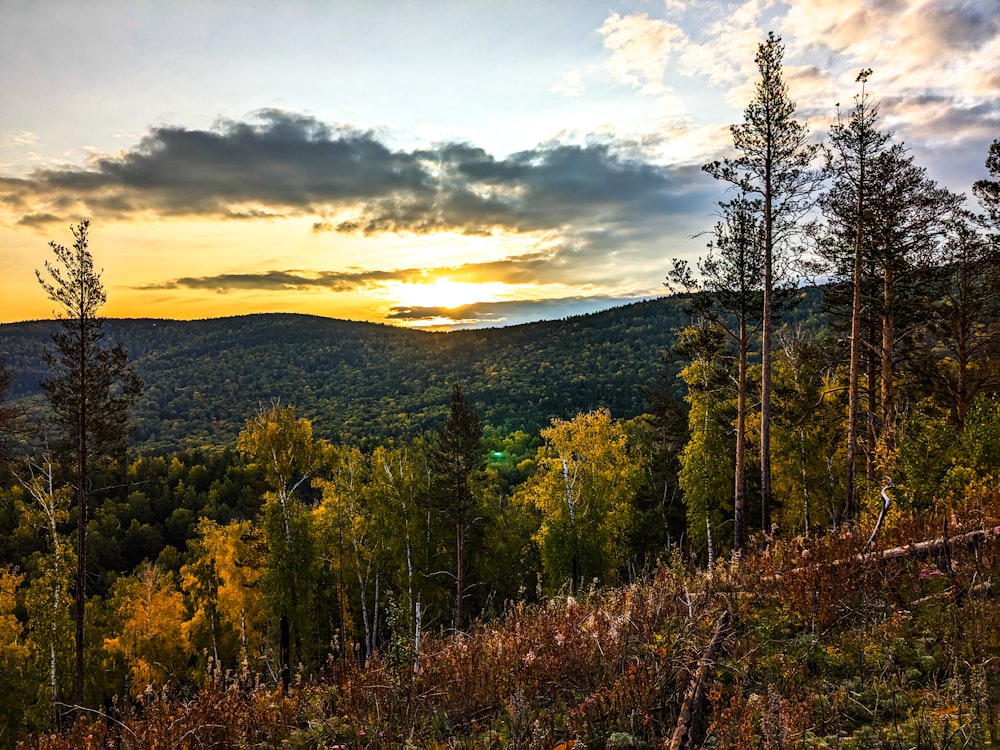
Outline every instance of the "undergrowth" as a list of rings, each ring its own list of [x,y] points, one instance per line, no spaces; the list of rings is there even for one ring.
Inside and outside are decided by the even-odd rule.
[[[286,696],[273,685],[215,671],[199,689],[159,692],[127,705],[79,713],[75,723],[60,731],[23,740],[24,748],[460,748],[610,748],[697,747],[728,748],[976,748],[1000,746],[1000,602],[993,579],[1000,573],[1000,492],[984,488],[968,500],[942,505],[939,511],[894,517],[869,553],[862,550],[871,528],[845,528],[818,539],[760,541],[739,560],[719,563],[709,572],[690,569],[676,557],[664,562],[653,577],[622,588],[554,598],[539,606],[511,605],[502,617],[456,637],[429,636],[417,660],[405,639],[394,640],[363,668],[351,660],[331,659],[321,675],[296,681]],[[718,654],[706,649],[717,632]]]

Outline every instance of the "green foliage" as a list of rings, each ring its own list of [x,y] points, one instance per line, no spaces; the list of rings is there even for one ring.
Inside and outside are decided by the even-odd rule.
[[[568,580],[574,593],[584,581],[598,580],[606,584],[615,582],[627,555],[625,544],[632,521],[632,504],[640,472],[629,454],[625,425],[612,419],[608,410],[597,410],[568,421],[557,420],[541,433],[546,442],[540,449],[536,459],[537,471],[516,493],[517,502],[535,507],[540,515],[541,524],[535,536],[540,548],[543,568],[551,590],[557,590]]]
[[[712,557],[727,539],[726,522],[733,512],[734,470],[728,425],[731,421],[732,393],[726,386],[725,376],[718,363],[706,358],[698,358],[682,369],[681,376],[688,386],[688,429],[690,437],[680,456],[679,486],[683,494],[686,510],[688,542],[694,552]]]
[[[146,386],[134,410],[134,445],[143,453],[171,453],[190,448],[231,445],[260,402],[294,403],[312,422],[318,438],[337,439],[369,449],[389,439],[411,439],[433,431],[446,415],[452,383],[466,383],[465,396],[487,424],[506,434],[521,430],[534,435],[554,417],[565,418],[602,405],[627,418],[643,411],[642,388],[656,384],[661,353],[671,345],[671,329],[686,322],[681,301],[665,298],[630,305],[590,315],[504,328],[437,333],[298,315],[273,314],[188,322],[161,320],[105,320],[108,337],[123,344]],[[51,322],[0,324],[0,351],[5,353],[12,377],[9,399],[23,415],[17,425],[44,424],[52,419],[37,385],[46,372],[37,350],[55,328]]]
[[[906,422],[896,464],[902,478],[901,485],[906,501],[916,508],[932,508],[938,501],[954,496],[960,497],[984,482],[994,481],[1000,474],[1000,399],[994,396],[980,396],[973,403],[960,433],[956,434],[953,424],[947,417],[917,411],[911,414]]]

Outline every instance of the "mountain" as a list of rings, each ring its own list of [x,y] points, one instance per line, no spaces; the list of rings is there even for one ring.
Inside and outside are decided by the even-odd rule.
[[[146,386],[135,413],[134,442],[142,453],[167,452],[195,446],[231,444],[257,407],[275,400],[295,405],[299,414],[312,420],[316,436],[364,445],[423,434],[437,426],[446,414],[452,384],[459,383],[486,423],[503,432],[539,430],[555,417],[567,418],[604,405],[617,417],[634,417],[646,407],[642,389],[657,385],[676,328],[690,321],[679,298],[665,297],[586,315],[509,327],[438,333],[295,314],[264,314],[194,321],[139,319],[106,319],[106,339],[123,343]],[[47,406],[37,383],[47,375],[39,354],[57,325],[51,320],[0,325],[0,354],[13,370],[10,398],[32,424],[48,424]],[[815,315],[820,294],[803,291],[808,315]]]

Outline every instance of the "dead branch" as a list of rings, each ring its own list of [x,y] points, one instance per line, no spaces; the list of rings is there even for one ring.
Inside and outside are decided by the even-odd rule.
[[[676,726],[669,745],[669,750],[682,750],[695,746],[697,739],[693,734],[693,730],[700,716],[703,705],[707,677],[715,663],[731,613],[727,608],[717,621],[711,638],[698,662],[698,667],[687,687]]]

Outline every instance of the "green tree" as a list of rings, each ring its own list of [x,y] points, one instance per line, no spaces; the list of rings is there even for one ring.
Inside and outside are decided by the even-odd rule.
[[[478,500],[474,490],[476,482],[481,478],[485,465],[482,422],[474,409],[466,402],[460,385],[456,384],[452,387],[450,412],[444,424],[438,430],[429,452],[431,478],[429,498],[432,506],[440,510],[451,522],[455,531],[455,602],[453,628],[458,631],[464,627],[464,601],[466,593],[465,575],[467,564],[466,540],[470,525],[475,519],[473,514]]]
[[[541,433],[545,443],[538,451],[536,473],[517,489],[516,496],[521,503],[533,505],[541,515],[541,525],[535,536],[540,548],[544,568],[551,587],[557,587],[568,578],[573,592],[578,591],[583,580],[595,577],[607,584],[616,583],[619,570],[627,556],[626,542],[632,519],[632,504],[641,469],[629,453],[625,424],[613,420],[608,409],[598,409],[566,421],[557,419]]]
[[[789,96],[782,70],[784,47],[780,38],[771,32],[766,40],[759,45],[755,60],[760,75],[753,99],[744,111],[744,123],[731,127],[734,145],[740,156],[707,164],[703,168],[716,178],[733,184],[745,195],[759,196],[763,231],[763,278],[762,291],[760,449],[761,475],[760,485],[762,528],[770,529],[771,495],[771,452],[770,448],[771,410],[772,332],[775,305],[774,296],[783,258],[787,254],[801,220],[811,207],[819,176],[811,166],[819,148],[808,142],[808,129],[795,118],[795,107]]]
[[[347,617],[343,609],[347,593],[344,576],[353,576],[357,582],[357,603],[364,635],[362,659],[366,660],[372,657],[377,649],[379,638],[381,596],[384,583],[381,563],[386,537],[398,531],[393,519],[386,518],[385,508],[375,505],[380,496],[372,492],[369,461],[360,449],[346,447],[336,450],[330,478],[317,478],[313,485],[322,490],[322,499],[317,510],[317,525],[319,538],[336,541],[336,550],[328,556],[337,578],[338,602],[341,612],[342,632],[346,632]]]
[[[28,642],[35,659],[45,665],[47,693],[40,688],[39,701],[48,708],[45,712],[54,725],[59,717],[57,707],[61,701],[60,689],[72,675],[71,633],[72,629],[71,597],[72,573],[75,561],[71,543],[64,539],[61,529],[68,520],[72,494],[71,489],[57,483],[54,464],[48,455],[40,465],[29,463],[30,476],[19,480],[32,502],[21,507],[20,524],[36,535],[41,528],[46,539],[49,554],[39,554],[36,559],[37,567],[32,572],[25,599],[30,625]]]
[[[898,418],[897,381],[904,359],[913,352],[917,335],[924,326],[930,296],[927,282],[929,269],[933,267],[935,254],[959,208],[961,198],[940,187],[926,176],[926,170],[916,165],[912,155],[900,144],[892,144],[873,163],[873,207],[870,230],[870,258],[878,281],[871,297],[865,301],[875,313],[879,334],[877,343],[879,392],[879,410],[878,449],[883,462],[890,462],[896,447],[895,432]]]
[[[683,330],[677,347],[680,353],[689,356],[692,361],[679,373],[687,388],[689,439],[680,456],[679,486],[683,494],[687,519],[687,534],[692,550],[706,550],[709,563],[714,562],[716,546],[727,518],[732,518],[734,501],[733,497],[734,453],[729,437],[729,426],[732,420],[732,377],[731,366],[722,355],[724,333],[716,326],[704,324]]]
[[[971,216],[959,213],[950,221],[945,239],[937,248],[930,271],[929,304],[925,309],[926,342],[914,373],[926,386],[926,392],[946,408],[955,427],[961,431],[972,404],[980,394],[995,393],[1000,387],[1000,246],[994,245],[976,227]]]
[[[692,298],[692,311],[724,331],[736,352],[737,365],[736,380],[737,405],[735,431],[733,543],[733,552],[738,553],[742,548],[745,535],[746,481],[746,444],[749,355],[752,337],[756,335],[761,318],[763,286],[764,238],[763,227],[759,219],[760,201],[752,201],[743,194],[734,200],[720,203],[722,219],[716,224],[709,254],[697,263],[701,278],[695,282],[686,262],[675,260],[673,270],[669,277],[672,283],[703,292]]]
[[[10,439],[15,432],[15,425],[16,411],[6,400],[12,377],[10,369],[5,361],[0,360],[0,478],[2,478],[11,459],[11,450]]]
[[[997,139],[990,145],[985,165],[992,179],[985,179],[977,181],[973,187],[973,191],[985,210],[993,227],[1000,231],[1000,139]]]
[[[393,545],[395,551],[392,557],[405,572],[395,577],[405,594],[400,597],[406,613],[406,624],[412,636],[412,652],[415,668],[419,661],[427,607],[426,580],[431,571],[430,560],[431,549],[427,541],[430,531],[429,515],[420,505],[420,499],[426,496],[429,481],[426,460],[417,446],[395,448],[379,447],[370,455],[372,491],[376,499],[374,505],[387,509],[387,520],[396,533],[388,535],[387,542]]]
[[[47,279],[37,270],[36,275],[47,296],[56,304],[61,330],[52,335],[56,351],[46,351],[44,358],[52,375],[41,384],[62,434],[57,446],[62,456],[73,457],[77,510],[76,647],[75,697],[78,704],[84,704],[84,626],[87,574],[87,529],[91,475],[95,465],[108,458],[123,456],[130,429],[128,411],[140,395],[142,384],[122,345],[107,346],[103,341],[103,322],[97,313],[106,300],[106,294],[88,248],[89,221],[84,221],[72,229],[75,242],[72,248],[49,242],[57,261],[45,263]]]
[[[317,562],[314,552],[314,533],[311,513],[297,496],[321,465],[323,450],[312,439],[312,424],[308,419],[296,417],[295,407],[276,404],[259,410],[249,419],[237,442],[238,451],[259,466],[270,489],[264,498],[263,525],[267,548],[264,583],[279,620],[279,645],[283,687],[287,688],[290,680],[291,646],[295,646],[295,659],[304,661],[303,638],[308,628]]]
[[[776,333],[780,348],[775,361],[775,453],[774,480],[776,504],[780,528],[809,535],[816,530],[830,527],[842,519],[845,473],[844,371],[835,364],[835,350],[828,339],[814,336],[798,328],[787,327]]]

